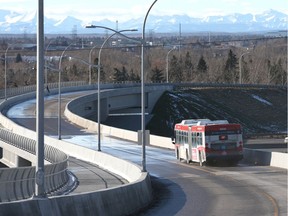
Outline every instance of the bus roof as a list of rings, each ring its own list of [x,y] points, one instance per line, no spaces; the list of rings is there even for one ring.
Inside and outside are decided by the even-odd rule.
[[[181,120],[183,121],[179,124],[182,125],[192,126],[197,125],[197,126],[204,125],[213,125],[224,124],[228,124],[230,123],[226,120],[213,120],[213,121],[209,119],[189,119],[187,120]]]

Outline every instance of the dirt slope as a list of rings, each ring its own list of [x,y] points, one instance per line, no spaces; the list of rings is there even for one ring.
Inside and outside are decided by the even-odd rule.
[[[232,123],[240,123],[242,126],[245,134],[266,133],[286,133],[287,129],[287,89],[258,89],[252,88],[240,89],[226,88],[222,89],[216,88],[208,88],[204,89],[193,89],[174,92],[165,92],[154,107],[153,113],[153,117],[147,126],[151,133],[164,136],[171,136],[174,125],[184,119],[203,118],[208,118],[212,120],[221,119],[225,119]]]

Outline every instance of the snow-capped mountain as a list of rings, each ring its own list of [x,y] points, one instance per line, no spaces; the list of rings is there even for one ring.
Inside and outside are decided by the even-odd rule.
[[[241,14],[237,13],[224,16],[210,16],[203,18],[196,18],[185,15],[157,16],[150,15],[147,20],[146,27],[147,30],[152,30],[159,33],[171,33],[179,31],[179,24],[181,24],[182,31],[187,33],[194,32],[208,31],[213,32],[245,32],[270,31],[287,30],[288,15],[274,10],[270,10],[257,15],[247,14]],[[36,13],[23,13],[23,14],[11,11],[0,10],[0,34],[8,34],[36,33]],[[85,26],[89,24],[100,25],[116,29],[116,21],[111,21],[106,19],[101,21],[93,21],[90,23],[84,23],[83,21],[72,16],[69,16],[62,20],[57,20],[45,18],[45,33],[48,34],[52,33],[55,34],[69,34],[76,29],[78,33],[92,33],[91,29],[85,29]],[[143,19],[140,18],[136,19],[132,19],[118,24],[118,29],[128,29],[133,28],[142,29]]]

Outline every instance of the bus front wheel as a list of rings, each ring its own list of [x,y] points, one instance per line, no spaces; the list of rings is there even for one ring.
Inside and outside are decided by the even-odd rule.
[[[179,159],[179,152],[178,147],[175,152],[176,154],[176,159]]]
[[[201,151],[199,151],[199,158],[200,166],[203,166],[202,157]]]

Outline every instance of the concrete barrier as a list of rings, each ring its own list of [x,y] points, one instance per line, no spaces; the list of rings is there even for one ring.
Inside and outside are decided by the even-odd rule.
[[[287,153],[275,152],[262,150],[250,149],[245,148],[244,151],[244,160],[249,163],[251,163],[257,165],[261,165],[272,166],[281,168],[288,169],[288,155]]]
[[[90,120],[86,119],[86,118],[76,114],[70,110],[72,109],[73,111],[73,106],[79,106],[81,98],[72,101],[68,103],[65,109],[64,114],[70,121],[90,131],[98,132],[98,126],[97,122]],[[100,127],[101,133],[102,133],[109,136],[113,136],[118,138],[128,140],[134,142],[138,142],[138,132],[123,129],[109,126],[103,124],[102,123]],[[170,138],[153,135],[150,135],[150,141],[149,145],[151,145],[164,148],[173,149],[174,149],[174,146]],[[95,97],[91,97],[91,99],[95,99]]]
[[[121,186],[108,190],[101,190],[94,192],[77,195],[71,196],[73,195],[54,197],[47,199],[32,199],[19,202],[4,203],[0,205],[1,216],[16,215],[37,215],[48,216],[52,215],[54,216],[73,215],[77,216],[102,215],[116,216],[121,215],[130,215],[149,204],[152,198],[150,180],[149,175],[142,173],[140,178],[136,181],[130,184],[129,187],[125,186]]]

